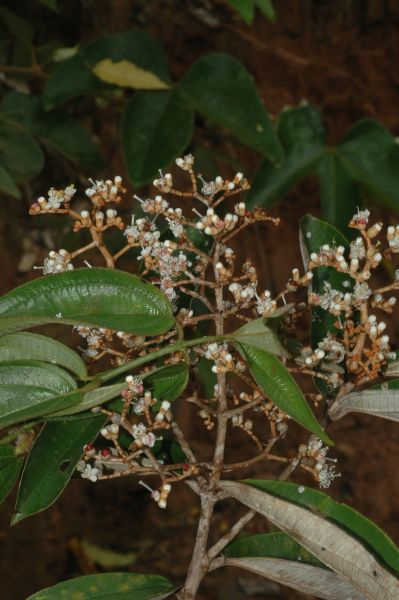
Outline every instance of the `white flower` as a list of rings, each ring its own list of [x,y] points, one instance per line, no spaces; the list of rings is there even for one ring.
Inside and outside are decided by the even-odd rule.
[[[93,467],[89,464],[86,464],[84,469],[81,472],[81,476],[82,478],[90,480],[91,482],[95,482],[98,480],[98,476],[102,474],[101,473],[100,469]]]

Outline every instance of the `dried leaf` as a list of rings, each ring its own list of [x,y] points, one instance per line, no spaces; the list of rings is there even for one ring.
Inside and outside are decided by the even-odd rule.
[[[270,494],[242,483],[230,481],[223,481],[219,484],[228,497],[233,497],[264,516],[278,528],[289,534],[327,566],[353,584],[369,600],[396,600],[399,596],[399,581],[394,576],[381,566],[370,552],[356,539],[334,524],[311,512],[299,506],[282,500]]]
[[[118,552],[93,544],[83,539],[80,544],[83,551],[93,562],[106,569],[123,568],[131,565],[136,561],[137,553],[133,552]]]
[[[372,390],[366,390],[359,392],[353,392],[336,399],[328,411],[330,418],[335,421],[341,418],[346,414],[350,412],[357,412],[364,413],[384,418],[395,421],[399,421],[399,390],[393,390],[374,389]]]
[[[97,77],[103,81],[123,87],[127,87],[144,90],[152,90],[169,89],[169,85],[152,72],[142,69],[130,61],[125,59],[115,62],[108,58],[101,60],[93,66],[92,70]]]
[[[244,558],[220,558],[213,561],[210,566],[210,570],[223,566],[230,566],[239,567],[272,580],[276,582],[304,593],[311,594],[325,600],[341,600],[345,599],[356,600],[367,600],[367,596],[365,596],[342,577],[329,570],[311,565],[282,559],[257,557],[248,557]]]

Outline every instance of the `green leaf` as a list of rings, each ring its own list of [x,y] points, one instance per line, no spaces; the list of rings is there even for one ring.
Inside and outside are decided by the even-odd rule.
[[[336,150],[341,162],[351,176],[371,198],[384,206],[397,212],[399,211],[399,148],[397,140],[379,123],[371,119],[364,119],[355,124],[340,143]]]
[[[16,482],[24,461],[23,457],[17,457],[15,453],[15,447],[10,445],[0,445],[0,503],[2,503],[13,488]]]
[[[399,550],[392,540],[377,525],[357,511],[345,504],[336,501],[325,493],[303,486],[288,482],[261,480],[246,480],[245,483],[267,492],[284,500],[291,502],[320,514],[343,529],[352,534],[361,541],[364,546],[374,553],[380,562],[393,571],[399,574]]]
[[[86,540],[80,540],[80,546],[85,556],[86,556],[92,561],[104,569],[125,568],[132,565],[136,560],[139,552],[117,552],[108,548],[105,548],[92,543]]]
[[[271,206],[283,198],[297,182],[314,171],[319,160],[325,152],[326,134],[320,112],[311,105],[301,105],[281,111],[276,126],[276,133],[284,149],[285,157],[281,165],[274,166],[267,162],[263,162],[255,174],[247,198],[249,207],[260,206]]]
[[[342,233],[332,225],[310,215],[305,215],[300,222],[300,240],[302,256],[305,268],[307,269],[311,252],[319,252],[321,247],[326,243],[331,247],[342,245],[349,253],[349,243]],[[349,293],[353,288],[354,281],[352,277],[337,271],[331,267],[318,267],[313,270],[312,291],[321,294],[325,293],[325,285],[330,284],[333,289]],[[341,337],[341,330],[336,325],[338,318],[320,307],[316,307],[312,311],[311,338],[312,348],[317,348],[318,343],[330,333],[336,336]],[[321,380],[316,381],[319,390],[324,394],[329,394],[334,391]]]
[[[276,163],[283,159],[283,152],[264,106],[259,96],[253,78],[239,61],[226,54],[213,53],[205,56],[196,61],[178,85],[186,93],[195,109],[233,134],[242,142]]]
[[[5,168],[0,164],[0,191],[10,195],[16,198],[20,198],[21,194],[18,188],[15,184],[11,176]]]
[[[125,160],[130,178],[138,186],[151,182],[158,173],[158,169],[167,167],[174,159],[182,154],[191,140],[193,128],[193,113],[179,89],[171,91],[149,92],[137,92],[128,104],[122,122],[122,144]]]
[[[234,7],[244,20],[247,24],[251,24],[253,19],[254,13],[254,0],[228,0],[230,4]]]
[[[112,600],[160,600],[167,597],[173,591],[173,585],[168,579],[157,575],[145,575],[134,573],[101,573],[103,574],[88,575],[63,582],[32,595],[26,600],[71,600],[76,597],[76,600],[96,600],[108,598]]]
[[[107,59],[115,63],[126,60],[143,70],[151,73],[157,76],[166,83],[170,82],[168,70],[163,50],[158,40],[143,32],[137,31],[129,31],[122,33],[116,34],[93,41],[82,48],[76,55],[60,64],[53,73],[45,88],[43,95],[45,108],[50,109],[77,95],[104,90],[111,87],[95,75],[92,68],[102,60]]]
[[[102,415],[94,417],[71,421],[48,423],[44,425],[32,448],[25,466],[21,480],[16,505],[16,513],[13,518],[14,524],[29,516],[45,509],[54,503],[68,483],[83,452],[83,447],[94,440],[107,418]]]
[[[119,396],[124,388],[125,390],[127,386],[125,380],[124,382],[101,387],[87,392],[84,395],[82,401],[78,404],[62,410],[52,413],[48,420],[52,420],[61,417],[69,415],[74,415],[83,412],[88,411],[92,408],[99,406]]]
[[[232,338],[237,342],[284,357],[288,357],[289,353],[280,341],[275,329],[275,325],[273,323],[290,310],[291,306],[287,305],[274,313],[268,318],[263,317],[249,322],[237,330],[232,334]]]
[[[272,0],[254,0],[255,4],[267,19],[271,21],[273,24],[276,20],[276,15],[274,7],[271,1]]]
[[[103,167],[103,161],[96,146],[87,132],[77,121],[71,118],[64,112],[58,111],[54,111],[47,113],[41,110],[37,110],[33,118],[32,127],[33,132],[45,145],[57,151],[68,159],[76,162],[89,169],[98,170]]]
[[[348,229],[348,224],[352,217],[362,205],[363,201],[361,191],[358,185],[350,175],[340,159],[339,153],[332,149],[323,156],[318,163],[317,168],[320,184],[322,216],[327,221],[333,224],[342,232],[349,236],[353,237],[357,233],[352,229]]]
[[[0,333],[6,333],[45,323],[84,323],[144,335],[157,335],[163,333],[172,327],[174,320],[170,303],[162,293],[151,284],[146,283],[137,277],[121,271],[102,268],[87,268],[42,277],[22,285],[0,298]]]
[[[2,6],[0,9],[0,18],[10,33],[23,45],[29,46],[32,42],[34,34],[34,30],[29,20],[24,18]]]
[[[41,4],[45,6],[51,10],[57,13],[59,13],[59,8],[57,0],[38,0]]]
[[[288,535],[283,532],[277,531],[272,533],[247,536],[242,537],[229,544],[223,551],[223,555],[230,558],[253,557],[259,557],[282,558],[288,560],[296,560],[319,566],[324,566],[320,561]]]
[[[275,526],[286,532],[337,574],[342,580],[350,583],[358,591],[354,598],[362,599],[377,600],[381,598],[396,600],[399,592],[399,580],[378,562],[378,557],[368,550],[367,545],[329,519],[312,510],[302,507],[294,501],[281,497],[278,490],[287,486],[286,482],[249,480],[248,482],[220,481],[219,485],[225,496],[234,498],[262,515]],[[274,485],[275,493],[270,493],[267,488],[269,484]],[[305,493],[302,486],[296,486],[299,495]],[[331,500],[324,494],[326,501]]]
[[[81,400],[81,396],[78,392],[75,380],[64,370],[54,365],[32,361],[14,361],[0,363],[0,428],[62,409]]]
[[[6,168],[11,174],[14,180],[19,181],[23,181],[33,177],[40,173],[44,165],[44,155],[39,145],[31,135],[21,133],[1,140],[0,145],[1,160]]]
[[[58,341],[36,333],[22,332],[0,337],[0,362],[18,360],[29,360],[49,362],[56,364],[69,370],[82,379],[87,375],[86,365],[77,353],[65,345]]]
[[[270,353],[257,348],[241,344],[240,346],[247,361],[250,369],[255,380],[272,402],[285,412],[292,418],[321,439],[328,444],[333,443],[321,427],[310,408],[297,384],[290,374],[277,357]]]
[[[172,402],[180,396],[188,384],[189,374],[188,366],[184,363],[179,364],[166,366],[158,370],[145,379],[149,383],[153,390],[153,397],[158,400],[157,406],[153,409],[159,409],[161,399]]]
[[[210,360],[204,357],[201,357],[198,362],[197,368],[198,378],[203,387],[204,393],[206,398],[209,399],[213,398],[215,394],[215,386],[217,383],[217,379],[216,374],[212,372],[213,361]]]

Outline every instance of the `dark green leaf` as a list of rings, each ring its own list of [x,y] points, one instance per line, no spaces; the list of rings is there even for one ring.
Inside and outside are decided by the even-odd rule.
[[[18,188],[15,184],[11,176],[5,168],[0,164],[0,191],[10,195],[19,199],[21,195]]]
[[[188,366],[184,363],[166,366],[158,370],[153,374],[147,377],[146,380],[149,383],[153,390],[153,396],[159,401],[158,404],[160,407],[160,400],[167,400],[171,403],[178,398],[187,386],[189,375]]]
[[[22,468],[23,462],[23,457],[17,457],[15,453],[15,447],[10,445],[0,445],[0,503],[2,503],[12,489]]]
[[[198,376],[204,390],[205,398],[209,399],[213,398],[215,394],[214,388],[217,383],[217,379],[216,374],[212,372],[213,361],[210,360],[204,357],[201,357],[198,362],[197,368]]]
[[[44,155],[39,145],[31,135],[22,133],[4,139],[2,142],[3,148],[0,149],[1,159],[5,167],[11,174],[14,180],[19,181],[23,181],[37,175],[42,169],[44,165]]]
[[[59,410],[78,402],[82,399],[77,390],[76,382],[66,371],[54,365],[32,361],[14,361],[0,363],[0,428]]]
[[[244,20],[247,24],[251,24],[253,19],[254,13],[254,0],[228,0],[230,4],[234,7]]]
[[[274,161],[279,162],[283,157],[283,152],[263,104],[260,98],[252,77],[240,62],[228,55],[215,53],[206,55],[195,62],[182,80],[179,85],[189,98],[194,108],[222,127],[234,134],[240,141]]]
[[[248,196],[248,206],[270,206],[278,201],[302,178],[314,172],[318,161],[325,153],[326,133],[319,111],[310,105],[301,105],[293,108],[283,110],[280,114],[276,127],[277,135],[285,151],[285,157],[281,165],[274,166],[266,162],[262,163],[255,175]]]
[[[325,493],[289,482],[260,480],[246,480],[245,483],[283,499],[309,509],[322,515],[340,527],[354,535],[377,556],[380,562],[399,574],[399,550],[392,540],[377,525],[355,510],[345,504],[336,501]]]
[[[0,332],[7,333],[33,326],[37,318],[37,324],[54,322],[65,323],[84,323],[144,335],[157,335],[170,329],[174,322],[170,303],[162,293],[154,286],[141,280],[137,277],[124,272],[102,268],[87,268],[42,277],[18,287],[0,299]]]
[[[101,574],[89,575],[60,583],[52,587],[43,590],[31,596],[26,600],[71,600],[75,598],[81,600],[119,600],[160,600],[167,597],[173,591],[173,584],[167,579],[157,575],[145,575],[133,573],[103,573]]]
[[[324,566],[321,562],[309,552],[284,532],[277,531],[272,533],[247,536],[237,539],[228,545],[223,551],[224,556],[233,558],[250,557],[267,557],[282,558],[288,560],[296,560],[319,566]]]
[[[45,107],[50,109],[75,96],[86,93],[100,91],[111,87],[94,75],[92,68],[103,59],[109,59],[114,62],[125,60],[130,61],[140,68],[151,72],[158,76],[167,83],[170,81],[165,57],[161,46],[157,40],[144,32],[136,31],[129,31],[122,33],[116,34],[96,40],[83,47],[76,55],[60,64],[56,69],[47,84],[43,95]]]
[[[21,332],[0,337],[0,362],[18,360],[32,360],[49,362],[56,364],[69,370],[81,378],[87,376],[87,370],[84,362],[76,352],[58,341],[36,333]]]
[[[292,418],[328,444],[332,444],[332,442],[320,425],[315,417],[301,391],[294,379],[276,356],[270,353],[256,348],[241,344],[240,346],[255,380],[272,402],[285,412]]]
[[[88,419],[51,423],[46,424],[37,438],[26,463],[20,484],[16,508],[17,512],[13,519],[13,523],[19,522],[24,518],[45,509],[55,502],[69,481],[83,453],[83,447],[94,439],[105,422],[107,418],[102,415]]]
[[[172,91],[142,92],[137,92],[127,106],[122,123],[122,143],[125,160],[130,178],[138,186],[151,182],[157,174],[159,168],[167,167],[174,159],[182,154],[191,140],[193,127],[193,113],[186,100],[178,88]]]
[[[310,254],[314,251],[318,253],[323,245],[327,244],[331,247],[344,246],[347,252],[349,251],[349,243],[342,233],[332,225],[310,215],[306,215],[300,221],[300,240],[302,256],[305,268],[308,266]],[[353,288],[354,280],[348,275],[341,273],[330,267],[319,267],[313,270],[312,291],[321,294],[325,293],[325,285],[330,284],[333,289],[349,293]],[[311,340],[313,348],[317,348],[318,343],[330,333],[337,336],[341,336],[341,330],[336,327],[338,318],[320,307],[316,307],[312,311]],[[333,393],[332,389],[321,380],[317,380],[317,386],[322,393],[326,394]]]
[[[2,6],[0,9],[0,18],[8,30],[20,43],[29,47],[33,39],[34,33],[33,27],[30,22],[26,19],[13,12]]]
[[[396,139],[379,123],[371,119],[364,119],[354,125],[336,149],[341,162],[355,181],[357,181],[370,197],[388,208],[399,211],[399,147]]]
[[[39,2],[51,10],[57,13],[59,12],[59,9],[57,0],[38,0]]]
[[[35,135],[46,145],[55,150],[67,158],[80,164],[85,167],[96,170],[102,168],[103,162],[98,150],[91,138],[84,128],[76,121],[61,111],[54,111],[50,113],[44,113],[44,111],[37,110],[34,116],[32,124],[32,129]]]
[[[273,4],[272,4],[271,0],[254,0],[255,4],[267,19],[274,23],[276,20],[276,15]]]
[[[358,208],[362,206],[363,202],[360,188],[350,175],[340,159],[339,153],[333,150],[329,150],[319,161],[317,167],[317,172],[320,182],[322,215],[325,220],[333,224],[342,232],[353,237],[356,233],[353,229],[349,229],[347,225]]]

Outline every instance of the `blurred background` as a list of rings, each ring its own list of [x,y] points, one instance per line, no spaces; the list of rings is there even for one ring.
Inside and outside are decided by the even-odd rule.
[[[277,291],[294,266],[301,266],[297,232],[300,217],[308,211],[329,221],[350,236],[345,223],[357,207],[369,206],[375,218],[395,225],[399,208],[399,150],[396,138],[399,132],[399,5],[390,0],[0,0],[0,196],[0,294],[38,275],[32,266],[42,264],[50,249],[73,248],[78,244],[61,217],[29,217],[27,208],[52,186],[60,188],[72,183],[82,190],[90,177],[100,179],[122,175],[129,192],[146,197],[159,168],[173,170],[174,159],[188,151],[195,155],[197,172],[211,180],[219,173],[228,178],[241,170],[253,184],[247,203],[266,207],[283,221],[278,230],[261,226],[244,236],[239,252],[255,260],[267,288]],[[22,600],[35,591],[75,575],[110,569],[160,573],[178,581],[184,576],[199,510],[188,491],[182,489],[171,495],[167,510],[161,513],[135,481],[127,479],[95,485],[75,479],[52,508],[9,529],[15,494],[7,500],[0,514],[1,599]],[[331,487],[331,495],[365,513],[399,542],[399,481],[397,477],[398,435],[394,422],[349,415],[328,432],[337,442],[335,453],[342,476]],[[241,572],[225,571],[208,575],[198,600],[243,600],[249,596],[267,600],[311,598]],[[225,532],[237,508],[226,505],[215,516],[215,534]],[[245,475],[273,475],[269,467],[259,466]],[[265,531],[261,519],[252,521],[248,532]],[[208,443],[205,435],[197,444]]]

